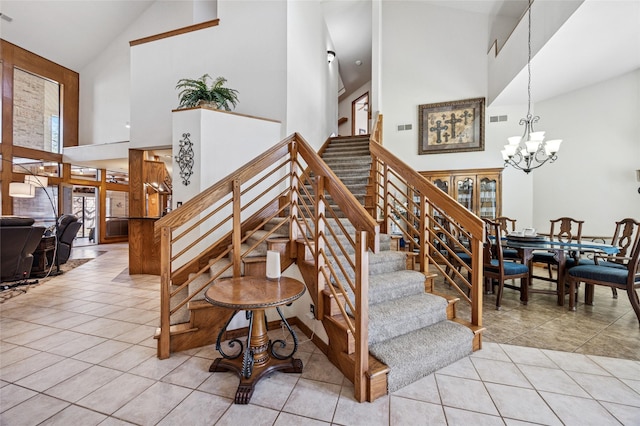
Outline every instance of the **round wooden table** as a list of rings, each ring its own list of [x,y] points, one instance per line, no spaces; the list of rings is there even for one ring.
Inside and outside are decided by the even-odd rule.
[[[301,373],[303,366],[302,360],[292,358],[297,349],[297,337],[284,317],[279,307],[291,303],[303,295],[306,289],[302,282],[288,277],[282,277],[277,281],[269,280],[265,277],[246,276],[218,281],[205,292],[205,299],[213,305],[235,310],[218,335],[216,346],[222,357],[215,360],[209,368],[209,372],[232,371],[238,374],[240,379],[234,402],[238,404],[248,404],[253,392],[255,384],[266,375],[274,371],[281,371],[287,373]],[[231,355],[225,353],[221,345],[222,337],[235,314],[240,310],[244,310],[249,321],[248,335],[244,343],[238,339],[231,340],[228,347],[239,345],[240,351]],[[283,354],[276,350],[286,348],[286,342],[282,340],[270,341],[267,332],[265,309],[275,307],[283,322],[293,337],[294,344],[293,350],[287,354]]]

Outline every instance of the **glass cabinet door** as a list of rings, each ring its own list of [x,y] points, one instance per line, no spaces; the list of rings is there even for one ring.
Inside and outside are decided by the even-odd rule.
[[[448,194],[449,194],[449,178],[447,177],[445,178],[436,178],[432,180],[432,183],[444,192]]]
[[[474,204],[474,179],[470,177],[458,177],[455,182],[456,188],[456,198],[459,203],[469,210],[473,212],[475,207]]]
[[[497,211],[497,180],[485,177],[480,180],[479,205],[480,209],[479,213],[481,218],[494,218],[498,216]]]

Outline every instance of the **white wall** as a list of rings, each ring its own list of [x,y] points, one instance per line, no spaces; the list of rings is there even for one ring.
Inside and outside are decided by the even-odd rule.
[[[416,170],[437,170],[504,167],[500,153],[509,136],[521,135],[523,130],[518,123],[520,118],[526,115],[526,106],[517,105],[497,108],[486,105],[485,114],[485,150],[476,152],[418,155],[418,105],[487,96],[487,66],[486,43],[488,35],[488,17],[449,8],[432,6],[421,2],[381,2],[381,34],[379,55],[381,63],[374,63],[374,70],[378,68],[381,81],[377,83],[372,82],[372,87],[380,87],[380,94],[372,94],[372,102],[378,101],[382,107],[381,112],[384,116],[384,145]],[[517,219],[520,227],[533,225],[532,177],[507,167],[502,174],[502,214]],[[508,115],[508,122],[489,123],[489,117],[493,115]],[[412,124],[412,130],[397,131],[399,124]],[[412,50],[397,48],[400,46],[415,46]],[[452,26],[456,28],[455,32],[450,31]]]
[[[112,143],[111,142],[130,141],[130,132],[126,125],[131,122],[130,114],[131,92],[130,51],[129,41],[194,24],[192,1],[156,1],[125,31],[118,36],[106,49],[87,66],[80,70],[79,145]]]
[[[279,141],[281,130],[281,123],[246,116],[201,108],[177,111],[172,114],[173,166],[174,171],[172,200],[174,209],[176,202],[185,202],[247,163],[252,159],[265,151]],[[184,185],[179,175],[180,169],[174,158],[179,154],[179,142],[185,133],[190,134],[189,139],[193,144],[194,154],[194,167],[190,185]]]
[[[239,103],[234,111],[241,113],[283,121],[286,104],[286,19],[286,4],[282,2],[220,1],[217,6],[221,25],[132,47],[131,52],[131,123],[131,147],[171,146],[171,110],[178,106],[176,83],[180,78],[198,78],[205,74],[215,77],[220,76],[227,78],[227,86],[238,90]]]
[[[534,172],[533,216],[535,226],[539,229],[549,230],[548,220],[566,216],[584,220],[583,234],[609,236],[613,234],[615,221],[627,217],[640,218],[640,185],[635,178],[635,171],[640,168],[640,69],[622,76],[536,104],[536,114],[541,117],[537,129],[546,131],[547,138],[564,139],[556,162]]]
[[[348,136],[352,135],[352,102],[369,91],[370,97],[369,108],[371,108],[371,80],[369,82],[360,87],[347,97],[341,100],[338,105],[338,114],[339,118],[346,117],[347,121],[339,126],[338,130],[338,134],[342,136]]]
[[[488,35],[488,18],[483,15],[464,12],[456,9],[435,6],[422,2],[382,2],[381,79],[380,103],[384,117],[384,145],[416,170],[432,170],[477,167],[500,167],[501,159],[490,151],[466,153],[418,155],[418,105],[423,104],[481,97],[486,97],[487,74],[486,43]],[[397,127],[402,124],[412,124],[412,131],[398,131]]]
[[[338,61],[333,61],[330,65],[327,61],[327,50],[334,50],[322,13],[320,1],[316,0],[292,1],[288,2],[287,17],[287,108],[285,126],[287,134],[298,132],[314,147],[319,148],[333,131],[337,134],[338,106]]]

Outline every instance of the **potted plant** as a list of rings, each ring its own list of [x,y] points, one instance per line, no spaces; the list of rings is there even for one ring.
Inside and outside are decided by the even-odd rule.
[[[198,79],[180,79],[177,84],[176,89],[182,90],[178,93],[179,101],[178,109],[207,105],[219,109],[223,109],[229,111],[236,106],[238,99],[237,95],[238,91],[224,86],[227,81],[224,77],[217,77],[209,86],[208,81],[211,78],[207,73]]]

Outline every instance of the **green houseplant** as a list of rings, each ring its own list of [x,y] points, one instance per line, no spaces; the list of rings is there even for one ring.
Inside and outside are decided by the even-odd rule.
[[[179,109],[194,107],[201,105],[207,105],[212,106],[218,109],[223,109],[230,112],[236,105],[238,101],[238,91],[224,86],[227,81],[224,77],[219,77],[212,79],[207,73],[198,79],[180,79],[177,84],[176,89],[180,90],[178,95],[179,99]],[[212,81],[211,85],[207,84],[210,78]]]

